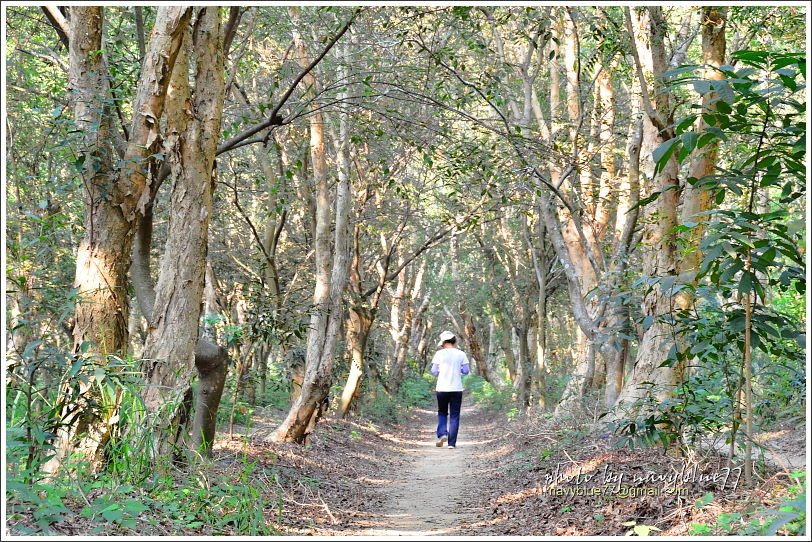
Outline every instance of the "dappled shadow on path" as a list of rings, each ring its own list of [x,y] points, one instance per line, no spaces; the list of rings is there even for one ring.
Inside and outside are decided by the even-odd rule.
[[[476,535],[477,523],[476,510],[463,507],[466,496],[477,489],[481,455],[487,452],[498,429],[493,421],[488,421],[479,407],[466,404],[463,409],[457,448],[435,447],[436,414],[433,410],[415,409],[401,435],[384,435],[403,446],[403,455],[410,459],[400,472],[390,472],[392,483],[382,488],[386,495],[383,509],[358,535],[388,535],[411,536],[442,535]]]

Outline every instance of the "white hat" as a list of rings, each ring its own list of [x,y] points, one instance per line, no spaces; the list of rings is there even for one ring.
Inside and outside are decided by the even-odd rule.
[[[449,331],[443,331],[440,335],[440,340],[438,344],[438,346],[442,347],[444,342],[452,339],[455,338],[455,334]]]

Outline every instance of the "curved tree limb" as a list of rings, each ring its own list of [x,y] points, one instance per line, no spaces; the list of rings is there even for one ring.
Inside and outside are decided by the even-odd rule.
[[[60,42],[64,45],[66,49],[69,47],[69,36],[70,34],[69,21],[57,6],[43,6],[42,9],[48,21],[55,30],[59,38]]]

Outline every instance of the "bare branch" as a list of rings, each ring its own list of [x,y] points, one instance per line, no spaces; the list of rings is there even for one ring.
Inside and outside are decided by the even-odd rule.
[[[274,262],[272,256],[268,253],[264,243],[256,228],[248,215],[239,203],[239,193],[236,184],[236,178],[235,181],[235,185],[230,185],[221,179],[220,183],[224,184],[233,190],[233,202],[236,208],[248,225],[257,244],[260,248],[267,262],[273,266]],[[265,284],[263,280],[261,284]]]
[[[70,34],[69,23],[67,19],[59,9],[57,6],[43,6],[42,9],[48,21],[55,30],[56,31],[61,43],[67,48],[69,48],[69,38]]]
[[[135,6],[135,11],[136,33],[138,44],[140,58],[142,62],[146,55],[145,28],[144,29],[143,6]]]
[[[290,97],[304,77],[311,72],[316,65],[321,61],[338,41],[349,29],[358,14],[361,12],[362,8],[360,7],[355,10],[350,18],[336,35],[330,40],[322,51],[310,64],[305,67],[293,81],[288,89],[274,108],[267,120],[243,131],[224,142],[218,147],[217,152],[218,155],[231,149],[246,139],[272,126],[279,126],[283,124],[283,120],[279,113],[281,109]]]
[[[68,67],[54,52],[49,49],[45,52],[39,52],[18,48],[17,51],[34,57],[49,63],[61,69],[63,72],[68,73]]]
[[[484,198],[460,220],[456,221],[441,229],[429,238],[417,249],[400,263],[397,268],[385,275],[382,280],[385,283],[395,279],[403,269],[424,252],[444,242],[446,237],[450,234],[461,230],[468,222],[482,207],[486,200]],[[378,289],[379,285],[377,285],[363,293],[364,298],[369,297]]]
[[[229,18],[226,24],[224,36],[224,47],[223,45],[224,56],[228,56],[233,40],[236,34],[236,30],[239,25],[242,16],[249,8],[242,9],[238,6],[231,6],[229,13]]]

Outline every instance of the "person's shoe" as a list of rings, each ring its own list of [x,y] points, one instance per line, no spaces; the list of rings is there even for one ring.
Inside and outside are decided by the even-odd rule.
[[[454,445],[450,445],[449,444],[448,449],[454,449],[457,447]]]
[[[440,437],[439,436],[436,442],[436,447],[442,447],[448,439],[447,435],[444,435]]]

